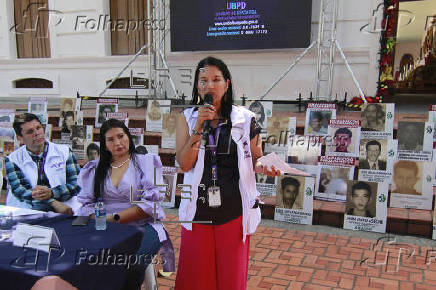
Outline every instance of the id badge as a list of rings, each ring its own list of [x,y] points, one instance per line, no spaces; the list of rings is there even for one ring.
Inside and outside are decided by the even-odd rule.
[[[208,188],[208,195],[209,207],[220,207],[221,205],[221,201],[220,188],[217,186],[212,186]]]

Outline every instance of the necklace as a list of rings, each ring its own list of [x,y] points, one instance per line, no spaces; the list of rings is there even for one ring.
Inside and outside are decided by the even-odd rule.
[[[117,169],[122,167],[126,162],[130,160],[130,157],[128,158],[119,165],[117,166],[112,165],[111,163],[110,167],[111,165],[111,168]]]

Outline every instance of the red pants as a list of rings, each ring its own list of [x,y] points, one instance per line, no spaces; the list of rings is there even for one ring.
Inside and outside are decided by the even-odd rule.
[[[247,235],[245,243],[242,240],[242,216],[225,224],[216,226],[197,224],[193,224],[192,232],[182,227],[181,238],[180,253],[175,288],[177,290],[239,290],[245,290],[247,286],[247,282],[250,236]]]

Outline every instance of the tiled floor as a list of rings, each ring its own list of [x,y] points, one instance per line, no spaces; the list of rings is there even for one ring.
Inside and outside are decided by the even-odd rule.
[[[436,289],[436,247],[420,246],[404,243],[397,243],[386,239],[374,240],[359,238],[359,231],[354,237],[304,231],[298,231],[267,227],[259,227],[257,233],[251,238],[251,246],[248,285],[248,289]],[[176,251],[177,259],[180,243],[180,224],[167,224],[166,226],[172,238]],[[175,278],[175,274],[167,278],[158,278],[159,289],[173,289]],[[176,220],[175,215],[168,215],[169,220]],[[429,240],[430,245],[435,244]],[[156,270],[161,267],[157,265]]]

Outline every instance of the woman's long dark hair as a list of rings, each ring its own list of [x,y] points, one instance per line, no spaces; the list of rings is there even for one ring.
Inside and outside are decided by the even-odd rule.
[[[131,161],[135,163],[135,147],[133,142],[132,137],[128,129],[122,121],[114,119],[109,119],[103,123],[100,129],[100,157],[97,168],[95,172],[94,185],[94,195],[97,200],[101,196],[102,190],[104,187],[104,182],[109,171],[112,160],[112,154],[107,150],[105,136],[108,130],[115,128],[121,128],[128,137],[129,139],[129,150]]]
[[[222,60],[209,56],[199,62],[195,72],[195,76],[192,96],[192,105],[198,105],[204,103],[199,94],[198,93],[198,82],[200,69],[209,66],[216,66],[222,73],[225,81],[230,80],[229,85],[227,91],[225,95],[221,100],[221,116],[227,119],[230,119],[230,114],[232,109],[233,99],[233,90],[231,76],[230,72],[226,64]]]

